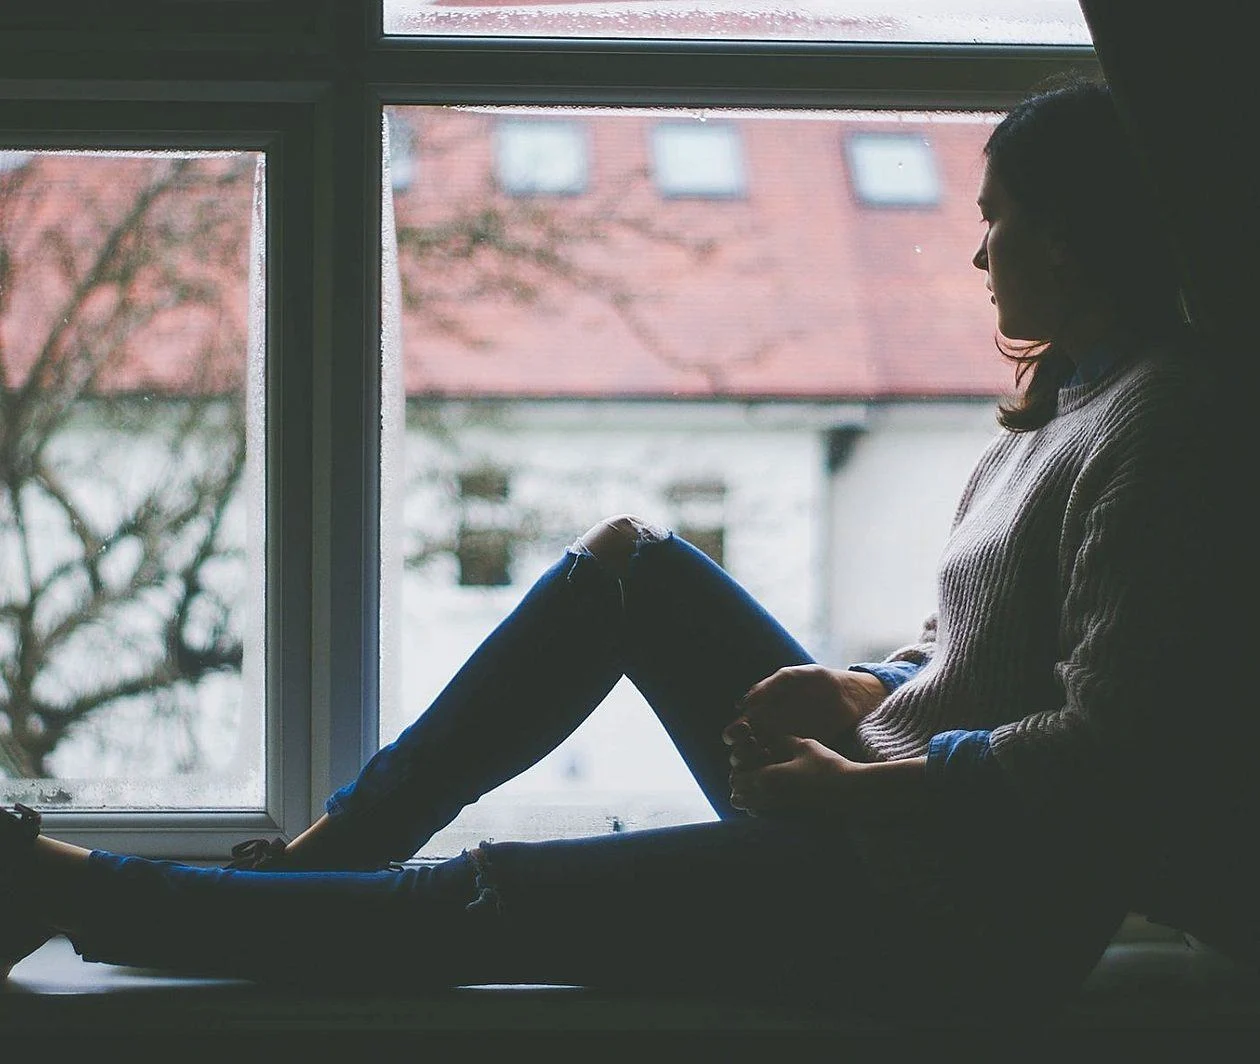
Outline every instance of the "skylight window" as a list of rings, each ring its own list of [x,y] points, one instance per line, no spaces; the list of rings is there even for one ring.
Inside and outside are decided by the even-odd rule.
[[[578,195],[586,190],[588,175],[588,147],[584,128],[577,122],[510,119],[502,121],[497,128],[495,148],[496,172],[500,187],[510,195]]]
[[[739,127],[725,123],[699,123],[691,121],[661,123],[652,130],[652,148],[655,180],[660,194],[669,197],[722,198],[743,196],[746,191],[745,169]]]
[[[881,207],[930,207],[939,204],[941,192],[935,160],[930,143],[920,135],[879,133],[852,134],[847,142],[850,177],[857,198],[862,204]]]
[[[396,111],[387,112],[389,143],[389,165],[391,185],[394,192],[403,192],[410,189],[417,175],[415,133],[406,121],[399,117]]]
[[[23,151],[9,150],[0,150],[0,173],[17,170],[26,164],[32,157],[32,153]]]

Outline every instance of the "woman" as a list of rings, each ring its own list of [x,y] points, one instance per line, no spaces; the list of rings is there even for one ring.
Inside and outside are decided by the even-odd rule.
[[[0,859],[10,899],[0,911],[0,961],[6,968],[60,930],[86,959],[283,979],[408,981],[424,985],[524,981],[723,990],[856,1004],[905,1022],[1044,1014],[1083,980],[1131,904],[1156,846],[1144,827],[1170,790],[1158,771],[1175,735],[1186,686],[1154,666],[1188,650],[1199,580],[1191,563],[1204,516],[1190,472],[1210,435],[1198,368],[1185,357],[1177,278],[1106,88],[1075,84],[1029,98],[993,129],[978,201],[985,227],[973,263],[988,278],[1002,348],[1023,388],[998,410],[1004,431],[980,458],[964,491],[940,565],[938,609],[917,641],[881,662],[834,670],[819,665],[738,586],[681,539],[629,515],[598,523],[557,561],[413,725],[328,801],[326,815],[291,843],[247,843],[226,869],[202,869],[84,850],[38,836],[38,815],[21,808],[0,818]],[[546,755],[585,718],[624,674],[645,694],[721,818],[710,823],[565,841],[489,844],[430,867],[397,867],[465,805]]]

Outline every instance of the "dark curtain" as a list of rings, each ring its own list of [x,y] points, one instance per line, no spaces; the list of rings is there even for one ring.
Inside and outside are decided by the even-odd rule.
[[[1215,355],[1250,386],[1260,378],[1252,318],[1260,302],[1257,171],[1257,95],[1254,81],[1260,69],[1260,51],[1255,50],[1249,3],[1211,1],[1158,3],[1079,0],[1102,68],[1137,144],[1148,162],[1149,172],[1183,257],[1188,300],[1194,321]]]
[[[1207,593],[1182,660],[1151,664],[1201,681],[1184,706],[1174,764],[1155,767],[1168,782],[1169,802],[1154,818],[1165,817],[1166,856],[1148,881],[1150,907],[1138,909],[1191,932],[1251,965],[1260,967],[1260,703],[1254,634],[1260,627],[1260,523],[1254,513],[1260,486],[1260,360],[1253,318],[1260,308],[1260,195],[1257,190],[1257,95],[1254,85],[1260,66],[1250,24],[1251,4],[1199,0],[1195,3],[1079,0],[1103,71],[1137,147],[1182,257],[1187,304],[1199,338],[1204,369],[1212,375],[1221,433],[1215,459],[1199,463],[1199,495],[1186,503],[1205,515],[1197,565],[1208,559]]]

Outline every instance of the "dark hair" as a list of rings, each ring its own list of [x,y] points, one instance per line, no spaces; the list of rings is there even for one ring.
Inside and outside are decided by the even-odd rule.
[[[992,131],[983,150],[990,169],[1019,208],[1062,243],[1085,285],[1108,303],[1122,326],[1136,339],[1158,339],[1183,330],[1181,275],[1146,177],[1106,84],[1075,78],[1044,89],[1015,106]],[[1025,345],[998,339],[1003,355],[1017,364],[1016,386],[1032,373],[1025,391],[999,406],[999,422],[1009,429],[1023,432],[1044,425],[1055,413],[1057,390],[1073,370],[1067,356],[1054,350],[1054,337]]]

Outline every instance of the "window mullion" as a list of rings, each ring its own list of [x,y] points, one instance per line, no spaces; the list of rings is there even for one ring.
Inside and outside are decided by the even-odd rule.
[[[564,41],[529,39],[386,39],[368,50],[366,71],[385,97],[397,102],[495,102],[546,105],[801,107],[939,108],[943,102],[970,110],[1008,107],[1037,82],[1068,69],[1095,76],[1099,69],[1092,49],[1085,46],[974,46],[696,41]]]
[[[380,106],[360,82],[350,78],[335,83],[320,105],[313,169],[316,175],[315,249],[317,336],[314,371],[315,430],[313,444],[315,475],[312,730],[312,816],[319,816],[323,794],[352,778],[376,746],[379,687],[378,659],[380,380],[379,352]]]

